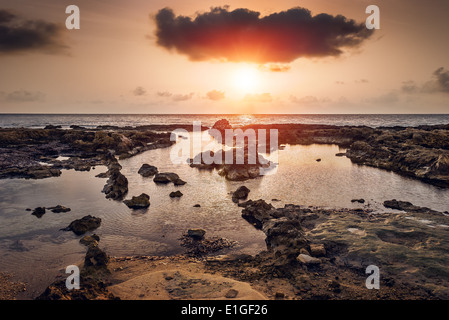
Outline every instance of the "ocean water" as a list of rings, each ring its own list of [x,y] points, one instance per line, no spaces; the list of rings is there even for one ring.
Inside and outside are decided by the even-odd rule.
[[[396,199],[442,211],[449,211],[449,189],[443,189],[384,170],[353,164],[347,157],[335,157],[336,153],[346,151],[335,145],[289,145],[268,157],[277,156],[278,167],[271,174],[243,182],[227,181],[215,171],[207,171],[190,168],[187,163],[175,164],[170,161],[171,152],[182,144],[188,144],[189,140],[179,139],[176,145],[168,148],[151,150],[119,162],[123,166],[122,173],[129,179],[129,190],[127,198],[144,192],[150,195],[151,206],[146,210],[131,210],[119,201],[107,200],[101,191],[107,180],[94,177],[107,168],[99,166],[89,172],[78,172],[65,169],[60,177],[39,180],[9,179],[0,180],[0,270],[15,274],[15,279],[28,282],[28,288],[21,298],[33,298],[42,292],[68,265],[81,263],[86,250],[79,242],[80,236],[59,230],[74,220],[89,214],[102,218],[102,225],[94,232],[100,236],[100,247],[113,256],[146,255],[170,255],[184,252],[178,240],[188,228],[204,228],[208,237],[222,237],[238,242],[231,252],[255,254],[265,249],[264,234],[245,221],[241,216],[241,209],[231,201],[231,193],[243,184],[250,189],[249,199],[263,199],[277,207],[282,207],[287,204],[336,208],[369,208],[381,212],[390,212],[381,204],[386,200]],[[4,127],[40,127],[50,124],[68,127],[73,124],[93,127],[101,124],[128,125],[201,122],[206,125],[212,125],[217,119],[226,118],[234,124],[303,122],[332,124],[397,125],[444,124],[449,122],[449,116],[432,115],[406,116],[318,116],[182,115],[121,116],[111,115],[0,115]],[[143,178],[137,172],[143,163],[154,165],[162,172],[175,172],[188,183],[184,186],[158,185],[149,178]],[[25,209],[41,206],[50,207],[59,204],[70,207],[72,211],[65,213],[47,212],[40,220]],[[184,195],[180,198],[170,199],[169,193],[179,189]],[[352,203],[351,199],[365,198],[366,204]],[[194,208],[194,204],[200,204],[201,208]]]
[[[64,128],[68,128],[71,125],[78,125],[92,128],[101,125],[132,126],[136,126],[154,124],[190,124],[194,121],[199,121],[206,126],[211,126],[218,120],[225,118],[229,120],[232,125],[263,124],[281,124],[290,123],[313,124],[367,126],[373,127],[388,126],[409,126],[428,125],[449,124],[449,114],[374,114],[370,115],[358,114],[306,114],[302,115],[296,114],[251,115],[247,114],[237,115],[233,114],[229,115],[225,114],[220,115],[208,114],[121,114],[91,114],[85,115],[73,114],[0,114],[0,127],[15,127],[42,128],[48,125],[60,125]]]

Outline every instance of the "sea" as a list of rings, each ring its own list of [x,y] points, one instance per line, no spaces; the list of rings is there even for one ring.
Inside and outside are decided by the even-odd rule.
[[[0,114],[0,127],[7,128],[15,127],[36,128],[42,128],[48,125],[53,125],[68,128],[72,125],[83,126],[87,128],[94,128],[101,125],[128,126],[137,126],[155,124],[190,124],[194,121],[199,121],[205,126],[212,126],[216,121],[224,118],[229,120],[232,126],[236,126],[252,124],[285,124],[289,123],[300,124],[319,124],[343,126],[360,126],[379,127],[432,125],[449,124],[449,114]]]
[[[14,280],[26,282],[27,290],[20,295],[19,299],[33,299],[44,291],[46,287],[58,277],[64,279],[66,266],[82,263],[86,248],[79,243],[80,236],[61,230],[74,220],[90,214],[102,219],[101,226],[94,231],[100,238],[100,246],[109,256],[172,255],[185,252],[179,240],[189,227],[206,229],[206,238],[221,237],[237,242],[234,247],[216,254],[232,253],[255,254],[266,249],[265,235],[241,217],[241,208],[232,202],[232,192],[243,184],[250,189],[249,200],[263,199],[278,208],[287,204],[331,208],[359,208],[370,209],[374,212],[393,212],[382,205],[385,200],[398,199],[444,212],[449,210],[449,189],[443,189],[388,171],[355,164],[345,157],[336,157],[335,154],[346,150],[334,145],[287,145],[276,153],[278,165],[273,173],[243,182],[227,181],[215,171],[207,171],[189,167],[187,163],[177,164],[170,161],[173,149],[189,142],[181,138],[174,146],[147,151],[130,158],[119,161],[129,182],[128,198],[146,193],[150,196],[151,206],[145,210],[132,210],[121,202],[107,199],[102,191],[107,179],[95,177],[99,173],[106,171],[106,167],[98,166],[89,171],[62,170],[62,176],[38,180],[0,179],[0,272],[11,274]],[[339,125],[361,125],[373,127],[434,125],[449,124],[449,115],[191,115],[78,115],[46,114],[0,114],[0,128],[41,128],[47,125],[58,125],[67,130],[72,124],[92,128],[100,125],[135,126],[154,124],[188,124],[200,120],[204,126],[211,126],[219,119],[228,119],[232,125],[295,123]],[[160,172],[176,172],[187,184],[183,186],[157,185],[149,178],[142,177],[137,172],[144,162],[156,166]],[[49,207],[59,205],[72,208],[68,213],[53,213],[49,211],[40,218],[32,215],[28,208]],[[170,198],[169,193],[179,189],[184,195],[180,198]],[[421,221],[430,228],[449,226],[436,226],[430,219]],[[350,201],[361,198],[365,200],[364,204]]]

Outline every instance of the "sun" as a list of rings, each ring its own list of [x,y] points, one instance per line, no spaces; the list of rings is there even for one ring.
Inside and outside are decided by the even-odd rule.
[[[236,70],[233,81],[235,86],[238,90],[246,92],[246,93],[255,91],[259,84],[259,76],[257,68],[249,66],[244,66]]]

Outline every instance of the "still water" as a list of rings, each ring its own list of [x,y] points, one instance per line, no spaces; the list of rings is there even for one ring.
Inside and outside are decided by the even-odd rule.
[[[70,232],[59,231],[72,221],[88,214],[102,218],[102,225],[94,232],[101,237],[100,245],[108,254],[114,256],[137,255],[170,255],[184,252],[178,240],[188,228],[196,227],[205,229],[207,237],[222,237],[239,242],[232,252],[255,254],[265,248],[264,235],[241,218],[241,209],[231,201],[231,192],[245,184],[250,190],[249,199],[263,199],[272,203],[276,208],[288,203],[335,208],[353,208],[366,206],[379,211],[390,211],[382,207],[383,201],[395,198],[442,211],[449,211],[449,190],[442,189],[386,171],[353,164],[346,157],[335,157],[336,153],[345,151],[334,145],[287,146],[277,154],[278,168],[273,174],[242,182],[227,181],[215,171],[207,171],[191,168],[186,164],[172,164],[170,157],[171,148],[152,150],[119,162],[123,167],[122,172],[129,180],[129,190],[127,198],[144,192],[150,195],[151,206],[146,210],[131,210],[120,202],[106,199],[101,191],[106,180],[94,176],[107,169],[99,166],[89,172],[64,171],[60,177],[38,180],[9,179],[0,181],[0,271],[13,272],[18,280],[28,282],[28,289],[23,298],[31,298],[41,293],[60,271],[69,265],[81,262],[86,250],[79,242],[79,237]],[[157,185],[149,178],[142,177],[136,172],[144,162],[158,167],[159,172],[176,172],[187,184],[183,186]],[[40,220],[25,209],[41,206],[50,207],[58,204],[70,207],[72,211],[65,213],[53,213],[48,211]],[[169,192],[179,190],[184,194],[181,198],[170,199]],[[365,198],[366,204],[353,204],[350,199]],[[181,139],[178,143],[189,143]],[[201,204],[195,209],[194,204]]]

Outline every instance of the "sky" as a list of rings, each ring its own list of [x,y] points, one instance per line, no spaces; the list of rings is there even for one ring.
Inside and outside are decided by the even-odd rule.
[[[448,0],[305,0],[301,1],[279,0],[217,0],[127,0],[0,0],[0,113],[130,113],[293,114],[449,113],[449,24],[446,17],[449,7]],[[380,30],[368,30],[364,22],[369,15],[365,11],[370,4],[380,8]],[[80,10],[80,30],[66,28],[66,8],[76,4]]]

